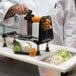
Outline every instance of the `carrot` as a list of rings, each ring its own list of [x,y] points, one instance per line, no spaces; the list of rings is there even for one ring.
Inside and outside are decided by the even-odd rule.
[[[40,22],[41,17],[35,16],[36,17],[32,17],[32,21],[35,22]]]
[[[49,30],[51,25],[50,23],[52,22],[48,19],[47,18],[43,24],[43,26],[45,30]]]

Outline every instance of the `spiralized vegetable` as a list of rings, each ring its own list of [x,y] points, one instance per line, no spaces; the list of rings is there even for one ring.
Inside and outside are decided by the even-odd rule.
[[[50,63],[59,64],[71,58],[72,56],[72,55],[68,50],[64,49],[60,49],[57,53],[50,57],[49,61]]]
[[[61,56],[57,55],[55,55],[50,58],[50,63],[59,64],[63,62],[64,60]]]

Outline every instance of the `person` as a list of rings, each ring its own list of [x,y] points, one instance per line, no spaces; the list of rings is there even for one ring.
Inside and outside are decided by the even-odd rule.
[[[76,18],[76,13],[75,4],[74,0],[33,0],[35,1],[31,0],[2,0],[0,3],[1,3],[0,6],[0,21],[4,21],[5,25],[9,25],[9,22],[12,22],[13,24],[13,18],[15,17],[13,17],[15,14],[22,15],[20,18],[21,19],[20,22],[21,26],[20,24],[20,33],[23,34],[27,34],[25,33],[27,29],[26,30],[25,24],[26,22],[23,17],[24,17],[27,12],[25,12],[29,9],[31,9],[32,10],[34,15],[39,16],[43,16],[50,15],[52,19],[52,23],[53,27],[54,38],[50,43],[59,45],[63,45],[64,46],[76,48],[76,20],[75,22]],[[40,75],[43,76],[51,76],[50,71],[47,69],[45,69],[41,67],[42,68],[39,68]],[[37,26],[33,26],[33,35],[37,36],[38,33]],[[46,72],[47,70],[48,72],[48,73]],[[33,24],[36,25],[38,24]],[[6,7],[7,6],[9,7]]]

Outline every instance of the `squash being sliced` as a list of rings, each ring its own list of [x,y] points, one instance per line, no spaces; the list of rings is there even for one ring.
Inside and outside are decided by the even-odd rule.
[[[15,52],[20,51],[18,52],[22,51],[21,44],[17,41],[14,42],[13,51]]]

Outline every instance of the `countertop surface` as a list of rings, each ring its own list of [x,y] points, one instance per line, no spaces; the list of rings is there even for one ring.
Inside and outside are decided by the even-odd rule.
[[[76,49],[72,48],[66,47],[55,45],[49,44],[50,51],[48,52],[44,52],[45,46],[47,44],[44,44],[40,45],[40,51],[41,55],[39,56],[31,57],[28,55],[15,54],[11,48],[7,47],[2,47],[2,44],[0,47],[0,55],[14,59],[24,62],[25,62],[35,65],[47,68],[55,69],[56,70],[64,73],[72,69],[76,64]],[[63,48],[66,49],[74,54],[74,56],[68,60],[58,65],[52,64],[53,63],[49,63],[45,61],[43,60],[48,57],[52,54],[53,54],[58,50]],[[31,44],[34,46],[32,47],[37,47],[37,45],[31,42]],[[17,40],[23,43],[25,41]],[[2,43],[3,42],[0,43],[1,45]]]

